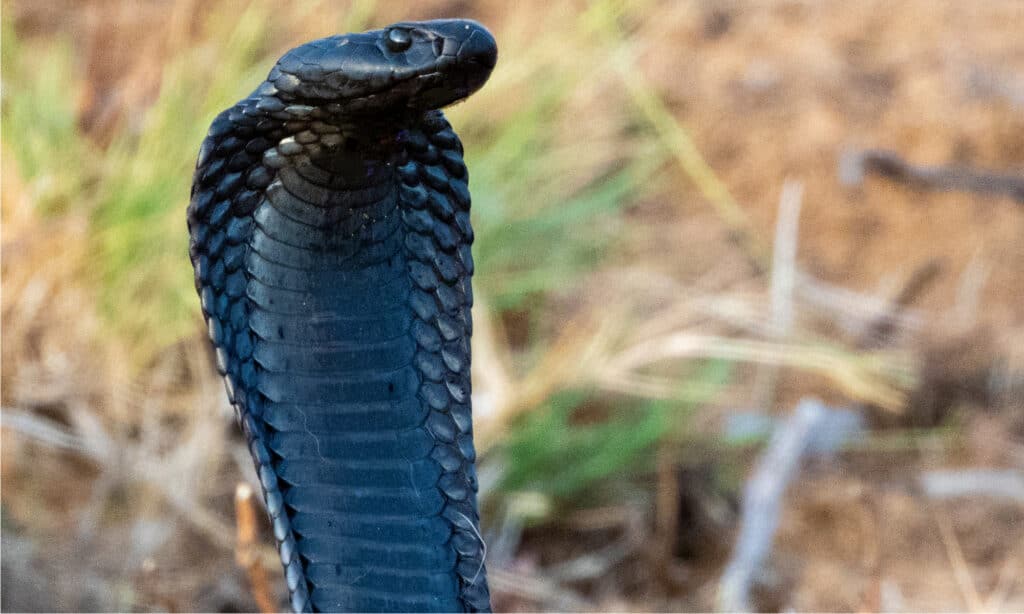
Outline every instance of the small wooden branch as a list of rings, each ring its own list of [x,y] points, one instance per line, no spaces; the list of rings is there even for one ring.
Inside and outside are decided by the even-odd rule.
[[[856,346],[861,349],[880,349],[890,344],[897,330],[901,314],[917,300],[938,278],[943,269],[942,263],[936,259],[931,259],[916,268],[906,280],[896,295],[890,300],[889,309],[869,324],[864,332],[856,342]]]
[[[257,514],[253,489],[247,483],[239,483],[236,488],[235,501],[237,540],[235,553],[236,563],[246,571],[256,603],[263,614],[269,614],[279,611],[269,587],[268,577],[259,553],[257,519]]]
[[[894,152],[876,149],[846,153],[840,161],[840,179],[848,185],[859,185],[867,173],[872,173],[896,182],[905,184],[918,189],[945,191],[960,191],[1009,197],[1024,205],[1024,175],[1007,174],[956,166],[933,166],[915,165],[907,162]]]
[[[982,497],[1008,501],[1024,504],[1024,472],[1012,469],[967,469],[965,470],[940,470],[926,472],[920,478],[920,483],[924,492],[929,498],[937,500],[960,498],[976,499]]]
[[[751,591],[769,554],[783,509],[783,497],[789,485],[798,474],[802,460],[811,442],[827,423],[829,409],[816,400],[803,400],[791,416],[776,431],[760,458],[744,490],[741,514],[741,527],[732,556],[719,581],[718,598],[718,612],[748,612],[753,610]]]

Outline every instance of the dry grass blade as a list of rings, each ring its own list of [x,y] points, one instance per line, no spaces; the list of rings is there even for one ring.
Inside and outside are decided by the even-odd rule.
[[[583,318],[569,322],[564,326],[561,334],[529,373],[511,385],[505,385],[510,394],[498,399],[489,418],[475,429],[477,445],[484,449],[493,444],[505,428],[521,414],[539,406],[553,393],[591,382],[598,372],[596,366],[603,358],[615,318],[606,314],[600,318]]]
[[[769,326],[771,338],[782,341],[792,335],[795,319],[795,308],[796,260],[799,230],[799,221],[803,195],[803,184],[788,179],[783,185],[779,201],[769,286],[771,311]],[[779,368],[769,365],[759,365],[753,387],[755,402],[756,407],[773,407]]]
[[[785,366],[818,373],[828,378],[849,396],[895,412],[904,405],[905,392],[890,382],[891,373],[906,372],[906,365],[898,354],[853,354],[821,345],[737,339],[689,332],[676,332],[657,339],[643,341],[629,347],[610,358],[601,368],[602,377],[598,381],[619,381],[644,368],[672,358],[716,358],[731,361]],[[672,386],[671,382],[665,381],[664,386]]]
[[[939,530],[940,535],[949,563],[967,609],[971,612],[982,612],[986,610],[977,590],[969,569],[966,563],[961,546],[950,521],[945,512],[937,507],[933,507],[932,512]]]
[[[499,430],[503,419],[501,411],[508,403],[515,390],[509,367],[508,344],[493,318],[481,293],[477,291],[473,310],[474,330],[472,341],[473,360],[472,364],[474,385],[473,390],[474,420],[477,431]]]
[[[796,181],[787,181],[783,186],[779,202],[779,211],[774,244],[772,273],[771,280],[772,330],[777,337],[783,337],[791,331],[794,321],[794,289],[796,281],[796,261],[799,227],[799,220],[803,195],[803,185]]]
[[[999,570],[996,583],[989,595],[985,603],[985,611],[992,612],[996,612],[1001,611],[1004,604],[1021,578],[1020,560],[1017,554],[1011,552],[1005,559]]]

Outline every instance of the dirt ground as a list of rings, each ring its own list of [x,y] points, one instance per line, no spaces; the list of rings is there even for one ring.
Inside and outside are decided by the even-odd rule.
[[[1024,506],[977,497],[937,503],[922,496],[916,481],[922,471],[943,466],[1021,466],[1024,438],[1020,381],[1024,333],[1024,207],[1011,199],[918,190],[869,176],[861,187],[846,187],[838,178],[843,152],[865,148],[890,149],[916,164],[951,164],[1024,174],[1024,50],[1015,34],[1024,26],[1024,5],[1010,2],[858,2],[691,3],[668,19],[648,23],[642,65],[763,236],[771,236],[783,182],[797,179],[804,187],[797,262],[810,273],[841,285],[895,296],[916,272],[934,262],[937,274],[912,303],[929,315],[917,342],[927,356],[924,380],[905,414],[881,421],[930,426],[956,415],[967,424],[968,442],[952,451],[913,446],[899,453],[849,454],[809,469],[786,508],[771,565],[777,576],[766,581],[760,608],[843,611],[951,611],[1023,608]],[[706,263],[722,256],[707,237],[707,212],[699,199],[680,194],[684,209],[701,222],[681,222],[654,232],[650,253],[674,253],[680,269],[696,243]],[[990,390],[999,368],[1009,375],[1003,394]],[[790,392],[796,398],[809,387],[793,380]],[[976,290],[970,288],[980,267],[986,280]]]
[[[951,164],[1024,175],[1024,3],[1005,0],[1005,1],[661,2],[648,9],[658,17],[625,26],[639,44],[639,66],[745,212],[754,235],[771,244],[782,186],[788,179],[803,185],[797,261],[801,269],[827,283],[893,300],[919,277],[927,280],[907,298],[907,311],[921,322],[913,334],[894,340],[922,356],[922,379],[900,412],[864,409],[875,427],[913,433],[888,448],[854,449],[812,462],[788,495],[768,572],[758,585],[757,608],[766,610],[873,611],[1024,611],[1024,501],[981,496],[937,501],[924,495],[919,478],[927,471],[959,468],[1024,469],[1024,206],[1008,197],[921,190],[869,175],[860,186],[843,185],[838,170],[844,153],[866,148],[887,148],[916,164]],[[679,495],[696,497],[692,520],[705,528],[682,540],[663,575],[649,572],[659,536],[642,527],[639,547],[604,577],[574,584],[590,610],[704,610],[714,608],[716,583],[736,529],[735,500],[711,500],[698,495],[707,480],[681,473]],[[721,286],[741,289],[760,282],[699,190],[681,171],[668,166],[662,179],[673,188],[628,212],[636,227],[621,254],[685,285],[713,276]],[[89,500],[90,468],[77,462],[71,487],[59,485],[68,476],[28,473],[34,452],[21,450],[16,438],[4,436],[4,524],[58,526],[72,520],[64,511]],[[65,543],[41,544],[4,537],[4,557],[43,561],[36,577],[4,570],[5,609],[58,609],[70,602],[83,609],[111,602],[79,595],[77,600],[32,582],[61,575],[59,562],[80,555]],[[617,540],[622,522],[612,531],[584,529],[566,540],[565,527],[526,531],[519,567],[542,568],[552,553]],[[19,31],[41,33],[73,27],[73,2],[41,7],[17,6],[14,24]],[[138,34],[167,18],[158,3],[148,3],[124,40],[78,39],[87,58],[117,58]],[[241,578],[188,579],[210,592],[202,603],[251,607]],[[779,406],[788,407],[809,392],[842,399],[805,374],[786,374],[779,382]],[[499,581],[494,590],[496,607],[517,610],[571,607],[569,602],[524,599]],[[118,81],[98,67],[81,121],[92,126],[109,120],[89,113]],[[513,9],[491,2],[454,4],[497,29]],[[145,586],[144,562],[125,559],[118,570],[76,570],[87,584],[92,574],[117,574]],[[203,539],[189,533],[170,572],[189,577],[186,552]],[[154,589],[153,610],[175,611],[182,604]],[[97,556],[116,561],[121,539]],[[942,426],[955,424],[965,436],[946,439]],[[646,511],[637,522],[647,528],[653,522]],[[136,72],[159,70],[139,62]],[[589,300],[602,300],[597,286]]]
[[[1020,78],[1024,53],[1011,33],[1022,22],[1022,6],[1007,2],[808,3],[704,6],[672,23],[660,23],[645,64],[739,201],[745,204],[763,233],[771,227],[782,182],[788,177],[804,182],[805,196],[800,241],[801,263],[827,278],[865,289],[891,276],[905,275],[930,259],[941,258],[943,269],[936,284],[921,299],[922,306],[941,311],[955,302],[957,284],[972,258],[994,263],[980,301],[986,307],[982,318],[1004,331],[1019,331],[1024,321],[1024,311],[1019,308],[1024,256],[1019,239],[1024,222],[1014,202],[965,194],[921,193],[870,180],[861,190],[845,189],[837,179],[839,158],[845,149],[888,148],[919,164],[960,164],[1010,172],[1024,166],[1024,124]]]

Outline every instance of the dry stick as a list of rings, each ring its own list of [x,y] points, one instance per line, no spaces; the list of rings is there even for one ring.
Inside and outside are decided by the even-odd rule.
[[[863,180],[864,175],[870,172],[894,181],[922,189],[945,191],[961,191],[983,194],[1007,196],[1024,205],[1024,176],[998,173],[955,166],[927,166],[910,164],[894,152],[869,148],[865,151],[846,153],[840,161],[840,179],[848,185],[859,185]]]
[[[95,454],[81,438],[62,425],[52,420],[40,417],[30,411],[12,407],[3,407],[0,411],[2,418],[0,425],[3,429],[8,429],[35,440],[52,448],[73,451],[97,461],[103,461]]]
[[[258,552],[257,519],[253,488],[245,483],[239,483],[236,488],[235,501],[237,536],[235,555],[236,563],[246,571],[255,600],[261,613],[268,614],[279,611],[272,596],[266,571]]]
[[[919,480],[924,492],[929,498],[938,500],[957,498],[968,498],[975,499],[983,497],[1024,504],[1024,472],[1012,469],[968,469],[966,470],[938,470],[927,472],[920,476]]]
[[[652,549],[655,569],[667,579],[673,551],[678,540],[680,501],[679,483],[677,478],[675,458],[668,444],[663,444],[658,452],[656,469],[657,473],[657,486],[655,504],[655,536],[657,540],[656,548]]]
[[[827,410],[819,401],[805,400],[799,404],[793,414],[774,434],[745,487],[741,512],[741,528],[732,556],[719,582],[717,610],[725,612],[748,612],[752,610],[751,590],[764,561],[769,554],[781,513],[782,498],[789,484],[796,476],[809,442],[825,421]]]
[[[913,271],[894,298],[890,302],[889,309],[878,317],[866,327],[865,331],[856,342],[856,347],[863,349],[879,349],[888,346],[898,326],[899,316],[922,295],[927,288],[937,279],[943,268],[942,263],[937,259],[930,259]]]

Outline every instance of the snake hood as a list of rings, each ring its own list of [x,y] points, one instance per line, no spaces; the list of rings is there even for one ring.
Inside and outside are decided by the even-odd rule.
[[[497,49],[494,38],[482,25],[469,20],[435,20],[397,23],[384,29],[322,38],[293,49],[280,59],[268,77],[266,89],[280,99],[315,104],[333,104],[331,110],[340,115],[359,115],[406,111],[419,112],[440,108],[466,98],[485,83],[496,63]]]

